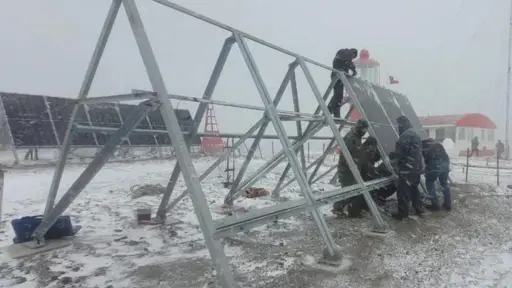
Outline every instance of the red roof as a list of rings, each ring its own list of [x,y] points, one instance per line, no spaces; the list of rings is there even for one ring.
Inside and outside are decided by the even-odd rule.
[[[426,126],[451,125],[461,127],[468,127],[488,129],[496,129],[496,124],[486,116],[482,114],[478,113],[470,113],[466,114],[450,115],[428,116],[424,117],[419,117],[422,125]]]

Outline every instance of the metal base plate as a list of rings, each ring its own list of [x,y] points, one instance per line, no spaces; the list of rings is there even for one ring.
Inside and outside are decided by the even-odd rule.
[[[13,259],[18,259],[39,254],[42,253],[70,246],[72,243],[72,239],[58,239],[54,240],[46,240],[46,244],[43,246],[35,247],[35,244],[32,242],[13,244],[9,246],[4,248],[4,251]]]
[[[340,261],[336,263],[331,263],[326,261],[322,259],[316,259],[314,256],[307,255],[301,259],[301,263],[306,270],[313,271],[323,271],[332,273],[337,274],[347,271],[352,265],[352,261],[346,258],[344,258]]]

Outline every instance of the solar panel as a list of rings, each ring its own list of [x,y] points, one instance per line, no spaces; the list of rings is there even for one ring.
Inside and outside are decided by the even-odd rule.
[[[73,109],[76,102],[75,100],[67,98],[51,97],[46,96],[46,98],[52,119],[54,123],[60,143],[64,142],[65,133],[68,126]],[[89,146],[95,146],[96,144],[93,133],[75,132],[72,141],[72,145]],[[88,120],[83,106],[81,106],[78,111],[75,120],[76,123],[84,126],[91,126]]]
[[[153,146],[157,144],[155,141],[155,137],[151,135],[143,134],[135,132],[132,132],[129,137],[132,146]],[[137,106],[133,105],[125,104],[118,104],[119,111],[124,121],[132,114],[137,110]],[[139,124],[136,129],[150,130],[151,128],[145,117]]]
[[[380,102],[388,117],[392,124],[396,127],[398,126],[396,119],[399,117],[404,115],[398,104],[395,100],[394,95],[395,92],[384,87],[376,85],[373,85],[374,90],[376,93]]]
[[[373,89],[373,85],[363,80],[354,77],[354,78],[349,79],[353,90],[366,115],[367,119],[374,130],[376,134],[375,136],[384,149],[387,154],[394,151],[396,142],[398,138],[390,122],[381,105],[375,90]],[[361,114],[361,110],[357,112]]]
[[[87,105],[90,119],[92,126],[97,127],[120,128],[121,124],[121,120],[117,108],[117,104],[111,103],[102,103],[100,104]],[[105,145],[108,139],[108,134],[104,132],[95,133],[99,145]],[[125,142],[121,144],[127,145],[129,143]]]
[[[76,100],[67,98],[11,93],[0,93],[1,100],[4,107],[6,119],[12,134],[15,147],[54,147],[63,142],[65,135]],[[137,109],[137,105],[107,103],[101,104],[88,105],[87,112],[84,106],[80,106],[74,122],[83,126],[91,126],[100,127],[119,128],[124,120],[128,117]],[[132,132],[129,137],[131,146],[170,145],[170,138],[166,134],[150,135]],[[104,145],[108,139],[108,133],[74,132],[72,141],[72,145],[79,146],[97,146],[95,135],[99,145]],[[135,129],[167,130],[159,111],[152,111],[147,117],[151,123],[144,119]],[[188,132],[194,123],[189,110],[175,110],[183,131]],[[201,145],[201,139],[197,136],[192,139],[191,145]],[[157,136],[158,143],[154,142]],[[58,142],[55,134],[57,134]]]
[[[425,131],[416,113],[406,96],[395,92],[394,95],[403,113],[410,121],[412,125],[420,136],[422,140],[424,140],[428,138],[428,136]]]
[[[43,96],[35,95],[27,95],[11,93],[2,93],[1,96],[5,112],[14,142],[15,147],[54,146],[58,145],[55,137],[50,119]]]

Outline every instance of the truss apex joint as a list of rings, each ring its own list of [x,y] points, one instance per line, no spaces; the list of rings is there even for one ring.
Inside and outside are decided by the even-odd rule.
[[[233,34],[225,39],[225,44],[228,45],[233,45],[236,41],[234,34],[233,32]]]
[[[299,61],[300,60],[296,59],[295,60],[291,62],[288,66],[289,66],[289,69],[294,69],[299,65]]]

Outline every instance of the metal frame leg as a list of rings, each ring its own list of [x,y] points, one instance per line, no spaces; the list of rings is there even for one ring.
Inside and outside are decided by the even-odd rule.
[[[182,171],[183,177],[187,186],[190,190],[189,194],[192,200],[195,212],[204,235],[206,245],[208,248],[217,273],[217,277],[221,286],[228,288],[236,286],[233,274],[229,267],[227,258],[219,241],[214,239],[215,228],[214,227],[211,214],[208,206],[188,149],[187,144],[178,123],[178,119],[169,98],[166,86],[155,57],[134,0],[123,0],[124,7],[127,15],[152,87],[157,94],[157,97],[162,104],[160,110],[170,138],[176,150],[177,159]]]
[[[286,132],[284,127],[280,121],[275,107],[272,104],[272,100],[257,68],[253,58],[250,53],[244,38],[243,38],[235,31],[234,36],[249,70],[266,109],[278,136],[288,160],[291,164],[293,171],[298,178],[298,182],[305,197],[310,205],[314,205],[315,201],[312,190],[307,181],[303,171],[299,166],[299,163]],[[326,224],[325,220],[317,208],[312,208],[311,213],[319,229],[321,235],[327,247],[327,254],[334,258],[339,258],[340,254]]]
[[[359,185],[366,186],[354,161],[348,150],[348,149],[341,135],[338,131],[333,118],[330,114],[327,107],[324,102],[311,74],[307,65],[303,59],[299,59],[299,64],[303,71],[316,99],[317,99],[323,112],[326,117],[326,121],[334,134],[336,140],[340,146],[344,157],[356,181]],[[365,188],[362,194],[366,201],[369,207],[373,217],[376,231],[381,231],[383,232],[387,230],[387,226],[382,218],[378,209],[369,193],[368,189]]]
[[[230,35],[225,41],[222,48],[208,82],[203,95],[203,99],[207,100],[211,99],[215,88],[217,84],[234,42],[234,38]],[[166,191],[161,200],[157,213],[157,220],[164,220],[166,216],[168,204],[173,192],[175,186],[179,178],[181,171],[181,169],[178,163],[176,163],[166,188]],[[201,101],[194,117],[194,124],[191,128],[190,133],[186,139],[192,139],[197,132],[206,110],[209,104]],[[187,146],[190,147],[190,142],[187,140]]]
[[[78,96],[78,100],[85,99],[89,92],[93,80],[110,34],[121,4],[121,0],[113,0],[105,21],[87,70],[80,90]],[[71,144],[72,140],[72,128],[80,105],[78,102],[73,109],[61,148],[60,150],[59,157],[51,184],[46,204],[44,215],[47,216],[50,211],[53,207],[60,183]]]
[[[239,189],[239,185],[255,152],[258,147],[263,135],[270,123],[270,119],[264,115],[265,121],[258,132],[251,146],[245,159],[229,192],[226,196],[224,202],[225,204],[232,205],[235,198],[233,197]],[[273,106],[277,107],[283,96],[287,86],[294,77],[294,72],[298,63],[294,62],[289,65],[289,68],[277,92],[273,102]]]
[[[33,235],[38,243],[44,243],[44,236],[48,230],[83,190],[87,185],[108,161],[125,137],[139,124],[149,111],[154,110],[160,106],[157,100],[147,100],[139,104],[140,109],[137,109],[125,122],[107,141],[107,142],[97,154],[86,168],[54,207],[44,216],[40,225],[35,230]]]
[[[294,72],[290,80],[290,84],[291,86],[293,103],[295,112],[300,113],[300,107],[298,93],[297,84],[295,74]],[[302,145],[299,150],[300,154],[301,166],[304,171],[304,173],[307,177],[306,168],[306,160],[304,150],[304,145]],[[303,136],[302,124],[301,121],[296,121],[297,135],[300,138],[304,137]]]

